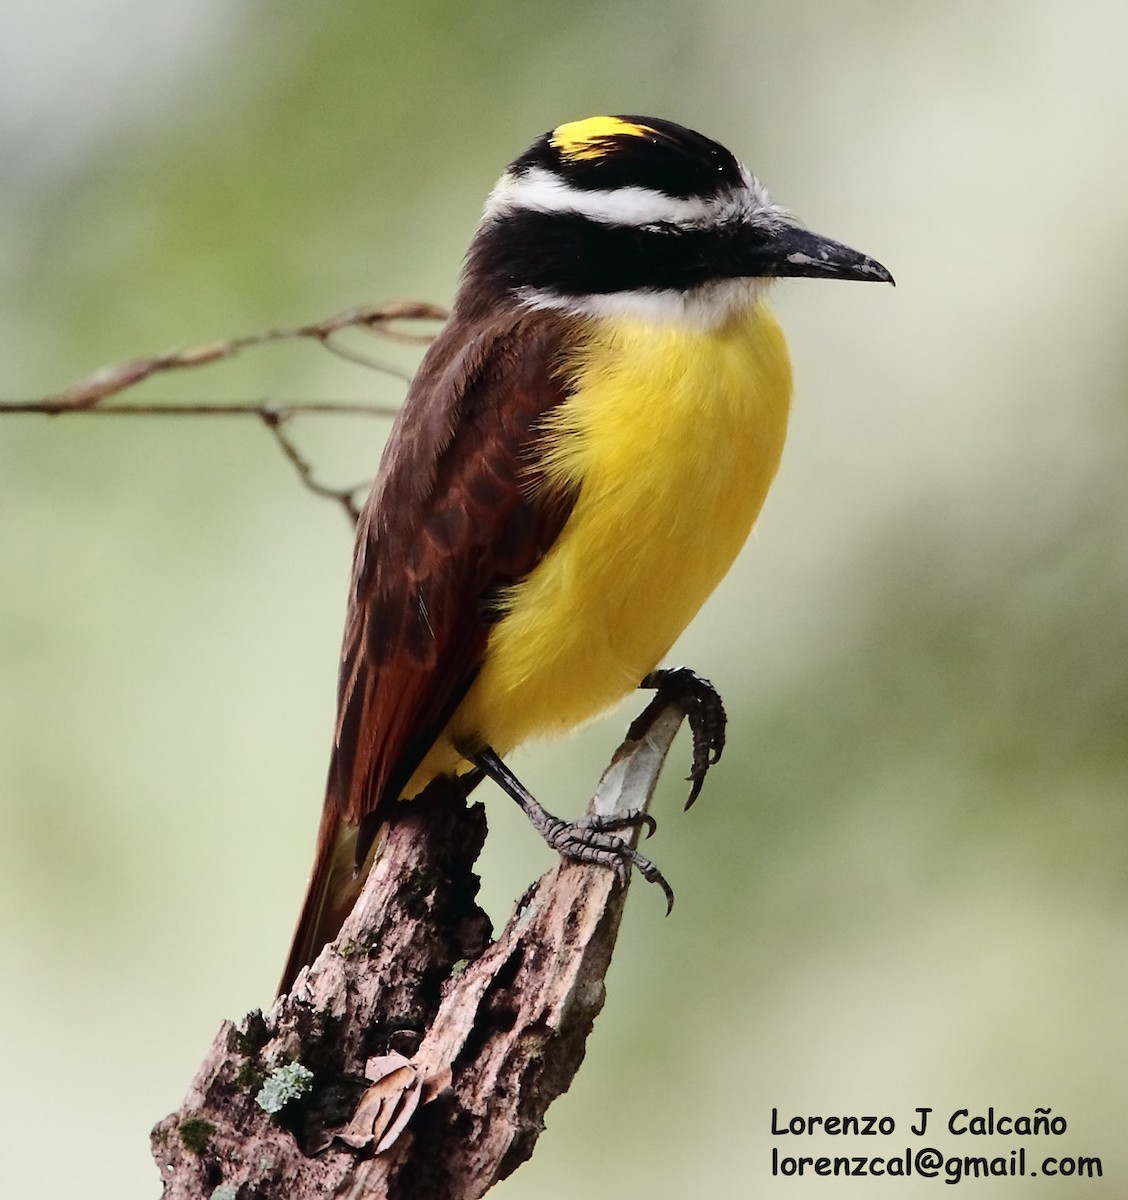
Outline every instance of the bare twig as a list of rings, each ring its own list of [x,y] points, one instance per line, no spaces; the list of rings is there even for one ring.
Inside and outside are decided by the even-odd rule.
[[[331,339],[343,330],[357,328],[394,340],[427,343],[430,334],[405,334],[394,327],[393,321],[444,321],[448,313],[437,306],[413,302],[397,302],[379,306],[361,306],[313,323],[295,327],[276,328],[158,355],[139,357],[105,367],[60,393],[38,400],[0,403],[0,412],[57,414],[93,409],[107,399],[157,374],[209,365],[231,358],[247,348],[290,340],[312,339],[339,353]],[[352,357],[354,361],[403,377],[398,369],[376,362]]]
[[[426,345],[432,334],[405,332],[396,323],[444,321],[448,314],[437,306],[415,302],[399,302],[376,306],[361,306],[320,321],[296,327],[273,329],[158,355],[144,356],[107,366],[57,394],[33,400],[0,401],[0,414],[155,416],[253,416],[267,427],[305,486],[316,494],[339,502],[354,523],[359,513],[355,497],[368,486],[367,482],[348,488],[332,488],[315,480],[312,468],[282,426],[292,417],[300,415],[324,415],[393,416],[397,410],[393,406],[338,401],[279,403],[269,401],[222,403],[103,403],[158,374],[216,364],[252,347],[296,339],[313,339],[341,357],[409,382],[411,377],[394,365],[348,351],[334,342],[335,336],[348,329],[359,329],[392,341]]]
[[[332,401],[279,402],[271,400],[236,402],[179,402],[117,403],[84,408],[61,407],[51,398],[30,401],[0,401],[0,414],[35,414],[53,416],[72,414],[85,416],[222,417],[254,416],[261,419],[270,414],[285,418],[308,415],[334,415],[392,417],[399,411],[397,406],[358,402]]]
[[[305,459],[284,429],[284,422],[293,413],[264,410],[261,415],[264,423],[273,435],[285,456],[294,467],[304,485],[319,496],[335,500],[341,504],[353,525],[359,520],[360,511],[355,499],[356,495],[370,486],[367,481],[349,488],[337,489],[320,483],[314,478],[312,465]]]
[[[488,920],[474,902],[479,881],[471,872],[485,833],[480,804],[468,809],[458,795],[430,789],[393,821],[360,899],[338,937],[265,1016],[259,1012],[221,1028],[181,1108],[153,1129],[152,1145],[165,1184],[164,1200],[199,1200],[214,1196],[418,1198],[473,1200],[531,1156],[549,1103],[567,1089],[584,1056],[585,1042],[604,1000],[604,980],[618,931],[626,893],[606,867],[559,862],[519,903],[502,936],[488,946]],[[610,817],[646,807],[683,713],[676,703],[659,714],[646,733],[620,746],[589,809]]]

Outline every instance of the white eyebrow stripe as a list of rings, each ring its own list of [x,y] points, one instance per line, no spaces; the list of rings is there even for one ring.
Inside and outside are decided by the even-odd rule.
[[[754,181],[752,187],[730,189],[713,198],[677,198],[643,187],[626,186],[612,190],[589,191],[572,187],[545,168],[533,167],[519,174],[506,173],[487,198],[483,219],[488,220],[516,211],[531,211],[551,214],[570,213],[608,224],[631,226],[666,224],[694,227],[707,227],[750,217],[756,210],[770,206],[766,192]]]

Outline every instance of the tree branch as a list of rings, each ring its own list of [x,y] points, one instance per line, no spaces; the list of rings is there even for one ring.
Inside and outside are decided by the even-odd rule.
[[[478,881],[472,870],[486,834],[482,805],[467,807],[455,788],[433,786],[418,799],[405,803],[389,827],[361,897],[338,938],[271,1009],[222,1026],[179,1110],[158,1124],[151,1138],[168,1200],[381,1197],[472,1200],[531,1156],[549,1103],[568,1088],[584,1056],[586,1039],[604,1002],[604,982],[626,895],[607,868],[560,861],[522,898],[501,937],[489,944],[489,920],[475,902]],[[646,807],[684,712],[676,703],[661,711],[647,732],[622,744],[604,775],[589,810],[611,816]]]
[[[285,341],[311,339],[349,359],[410,381],[397,368],[342,351],[332,339],[346,329],[359,328],[394,341],[425,344],[431,340],[430,334],[404,333],[393,324],[402,321],[444,321],[448,314],[437,306],[416,302],[395,302],[378,306],[361,306],[303,326],[277,328],[209,343],[192,348],[136,358],[102,368],[62,392],[37,400],[0,402],[0,413],[37,413],[52,415],[97,409],[102,402],[158,374],[210,365],[234,357],[247,348]],[[303,407],[303,411],[373,411],[372,407],[329,404]],[[180,414],[200,415],[214,411],[209,405],[179,406]],[[257,405],[216,406],[228,413],[257,411]],[[146,415],[169,411],[173,406],[154,406],[145,408]],[[112,411],[130,411],[120,407]]]
[[[342,489],[323,485],[315,479],[312,468],[282,426],[296,415],[352,415],[391,417],[398,411],[394,406],[336,401],[279,403],[269,401],[225,403],[103,403],[156,375],[213,365],[253,347],[293,340],[314,340],[332,352],[351,361],[410,382],[410,377],[393,365],[346,350],[333,340],[344,331],[355,328],[391,341],[425,344],[431,340],[431,333],[406,332],[398,326],[403,323],[444,321],[448,313],[437,306],[416,302],[398,302],[377,306],[362,306],[310,324],[268,330],[163,354],[139,357],[105,367],[59,393],[33,400],[0,401],[0,415],[31,414],[55,416],[80,414],[106,416],[252,416],[265,424],[309,491],[340,503],[354,523],[360,513],[354,497],[369,487],[368,482]]]
[[[288,461],[294,466],[302,483],[315,494],[338,501],[344,509],[351,522],[355,525],[360,515],[360,509],[355,498],[361,492],[367,492],[370,485],[368,481],[342,489],[335,489],[318,481],[314,478],[312,465],[304,457],[283,427],[285,421],[294,413],[267,409],[260,414],[264,423],[274,437]]]

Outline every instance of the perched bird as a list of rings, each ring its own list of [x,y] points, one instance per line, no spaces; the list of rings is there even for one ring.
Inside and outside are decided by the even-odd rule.
[[[529,737],[564,732],[610,707],[638,686],[698,688],[689,707],[704,713],[703,685],[687,672],[657,673],[656,667],[728,569],[752,528],[779,463],[788,417],[792,373],[783,334],[763,298],[772,278],[796,276],[893,282],[879,262],[804,229],[771,201],[762,185],[722,145],[670,121],[636,116],[599,116],[557,126],[512,163],[490,194],[470,248],[450,319],[425,356],[387,442],[377,479],[360,518],[340,672],[336,733],[314,867],[281,990],[338,930],[360,891],[373,842],[391,803],[415,796],[438,776],[491,777],[520,802],[547,841],[565,855],[628,870],[631,863],[665,886],[657,870],[610,827],[556,820],[508,772],[502,757]],[[695,739],[695,789],[720,744],[704,719]]]

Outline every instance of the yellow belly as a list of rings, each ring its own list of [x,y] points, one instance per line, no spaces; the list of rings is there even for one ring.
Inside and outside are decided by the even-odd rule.
[[[769,310],[762,303],[721,328],[705,331],[616,319],[593,323],[590,339],[566,368],[576,391],[553,416],[546,444],[551,483],[578,488],[578,499],[561,535],[541,563],[507,597],[506,614],[493,629],[480,674],[437,745],[406,789],[410,795],[436,773],[459,767],[458,752],[487,744],[503,755],[529,737],[566,731],[615,704],[656,667],[730,566],[753,526],[778,465],[786,432],[791,386],[790,366],[783,334]]]

